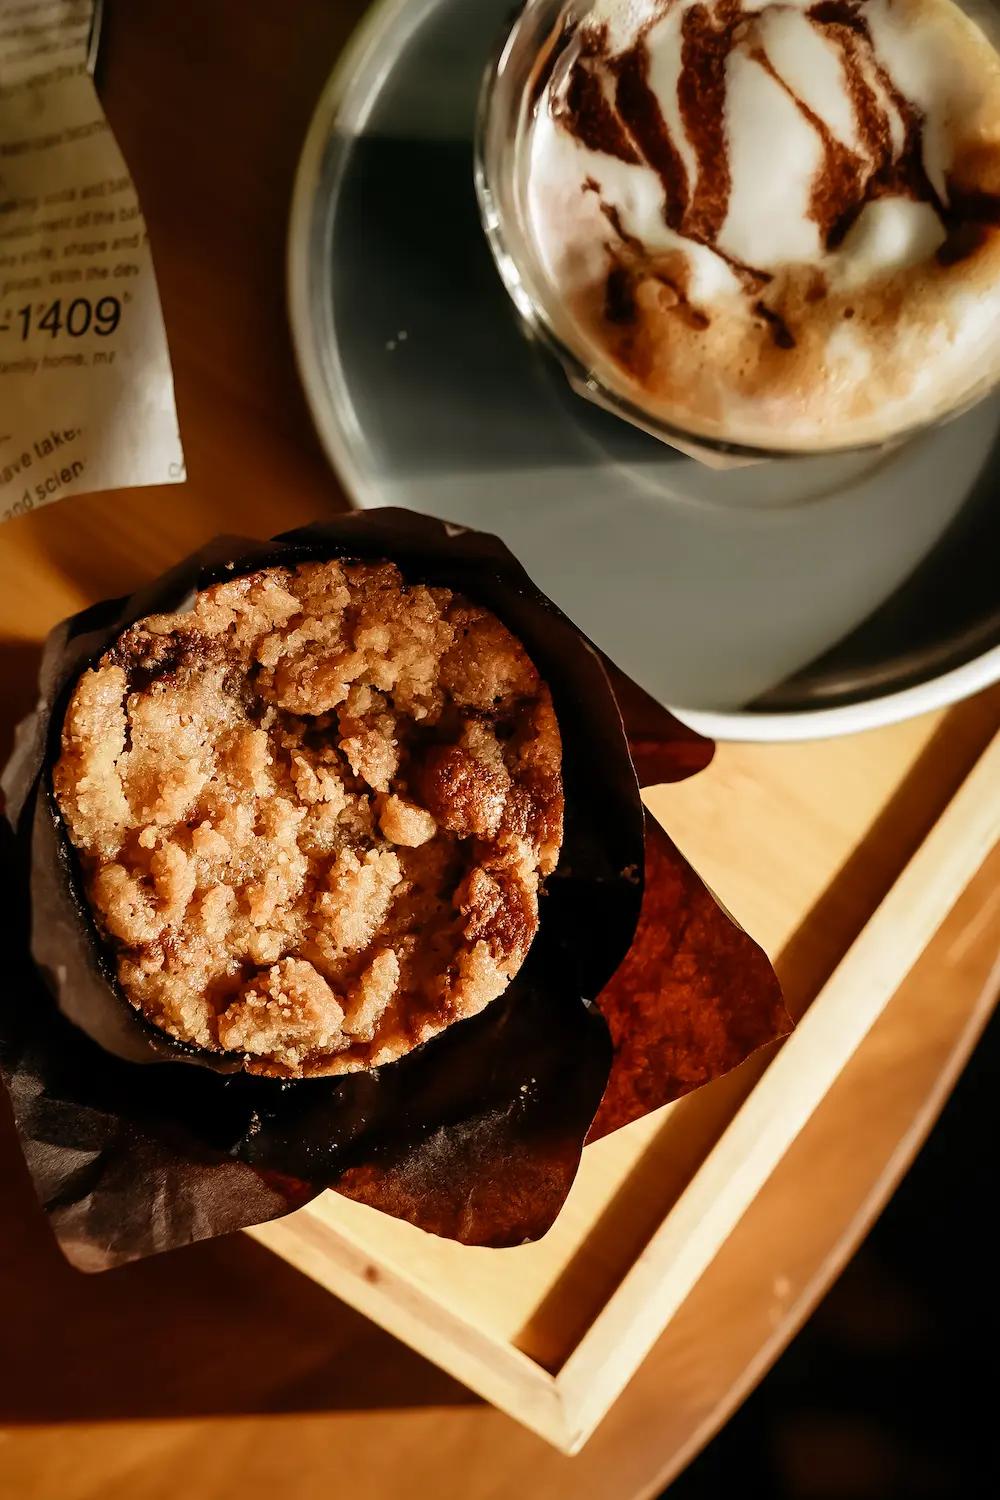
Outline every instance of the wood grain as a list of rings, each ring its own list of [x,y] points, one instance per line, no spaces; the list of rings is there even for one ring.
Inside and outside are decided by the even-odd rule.
[[[410,1490],[448,1500],[636,1499],[653,1495],[763,1373],[843,1264],[919,1146],[995,1000],[1000,857],[992,856],[581,1456],[565,1459],[243,1236],[88,1281],[65,1267],[46,1234],[3,1114],[0,1168],[6,1232],[0,1241],[0,1496],[5,1500],[146,1500],[283,1495],[308,1500],[341,1488],[374,1500]],[[85,603],[135,586],[219,530],[265,535],[344,506],[312,432],[297,381],[284,318],[284,230],[292,173],[313,102],[362,5],[359,0],[300,0],[294,11],[259,0],[223,0],[195,9],[157,0],[110,0],[102,82],[112,120],[142,192],[165,307],[190,477],[187,486],[88,497],[13,521],[0,534],[0,741],[32,699],[38,644],[55,620]],[[714,776],[656,796],[675,832],[734,908],[743,910],[778,957],[787,992],[800,1011],[819,989],[996,730],[1000,701],[994,692],[948,714],[830,746],[724,749]],[[527,1298],[513,1335],[544,1362],[562,1357],[550,1329],[567,1327],[581,1288],[616,1276],[610,1220],[592,1203],[589,1266],[566,1255],[561,1310]],[[746,850],[774,795],[788,806],[789,834],[766,864],[728,858],[733,842]],[[796,916],[783,905],[790,885],[802,894]],[[724,784],[726,813],[708,808]],[[654,1152],[646,1160],[651,1178],[665,1166]]]

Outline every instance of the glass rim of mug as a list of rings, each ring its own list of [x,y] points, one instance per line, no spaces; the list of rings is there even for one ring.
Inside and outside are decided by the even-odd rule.
[[[647,409],[607,378],[559,333],[541,295],[532,287],[524,269],[524,257],[519,258],[512,246],[506,214],[496,190],[492,146],[498,97],[512,50],[526,21],[537,12],[552,20],[548,36],[562,14],[572,9],[577,0],[520,0],[515,15],[506,22],[491,52],[479,87],[474,132],[474,182],[481,224],[498,272],[524,330],[556,357],[573,391],[679,451],[700,449],[724,459],[758,461],[827,458],[891,450],[968,412],[1000,387],[1000,376],[965,396],[960,402],[935,415],[871,441],[826,445],[767,447],[704,434]],[[523,87],[517,88],[518,101],[523,98]],[[521,82],[526,87],[530,73]]]

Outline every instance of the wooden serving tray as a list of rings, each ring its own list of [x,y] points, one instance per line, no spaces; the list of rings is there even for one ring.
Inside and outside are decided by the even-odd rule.
[[[1000,692],[993,691],[955,709],[846,740],[787,746],[722,746],[712,767],[696,779],[648,793],[647,802],[718,896],[774,957],[798,1029],[789,1040],[758,1055],[728,1077],[587,1148],[577,1183],[554,1229],[538,1244],[499,1252],[448,1243],[330,1193],[287,1219],[250,1231],[256,1239],[568,1454],[578,1450],[604,1416],[764,1185],[1000,838]]]

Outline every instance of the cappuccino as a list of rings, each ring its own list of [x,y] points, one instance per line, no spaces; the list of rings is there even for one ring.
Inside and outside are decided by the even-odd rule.
[[[648,415],[697,436],[760,450],[822,450],[888,441],[964,407],[1000,380],[1000,56],[984,32],[948,0],[597,0],[569,5],[536,66],[522,117],[518,162],[523,218],[562,336],[602,381]]]

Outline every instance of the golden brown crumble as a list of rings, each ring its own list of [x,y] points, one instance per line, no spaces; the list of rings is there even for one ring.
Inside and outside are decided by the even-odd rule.
[[[538,879],[555,868],[562,837],[561,746],[550,694],[523,648],[494,615],[446,589],[407,585],[394,565],[331,562],[267,569],[201,591],[189,612],[150,617],[133,625],[77,684],[67,710],[53,783],[100,930],[113,947],[122,991],[156,1026],[198,1047],[241,1053],[248,1069],[290,1076],[344,1072],[390,1062],[500,995],[521,965],[538,926]]]

